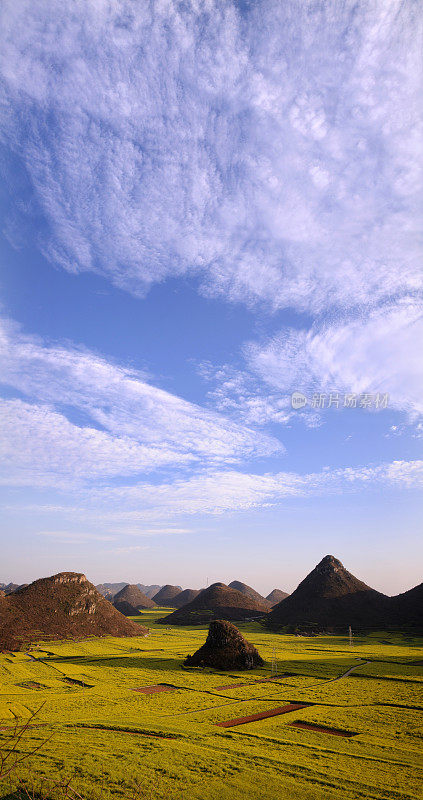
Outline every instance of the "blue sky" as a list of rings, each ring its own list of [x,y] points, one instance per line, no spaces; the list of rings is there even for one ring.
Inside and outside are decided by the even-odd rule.
[[[402,591],[421,581],[422,440],[423,428],[421,217],[422,186],[421,7],[415,2],[159,3],[46,2],[41,5],[6,0],[1,6],[1,127],[2,191],[0,359],[3,535],[1,580],[25,581],[65,569],[84,571],[92,581],[121,580],[201,586],[208,580],[245,580],[267,594],[275,586],[289,590],[329,551],[360,577],[388,594]],[[309,402],[301,411],[290,406],[292,392],[301,391]],[[332,408],[311,407],[318,396],[332,400]],[[346,394],[357,398],[357,408],[343,408]]]

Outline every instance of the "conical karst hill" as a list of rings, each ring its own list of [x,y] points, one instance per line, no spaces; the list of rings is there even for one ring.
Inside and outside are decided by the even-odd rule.
[[[173,607],[173,601],[176,596],[182,592],[182,586],[164,585],[152,598],[157,606],[168,607]]]
[[[238,591],[250,598],[263,603],[267,606],[270,611],[270,606],[265,598],[250,586],[242,582],[234,580],[230,583],[228,587]]]
[[[390,612],[392,623],[399,627],[409,627],[418,633],[423,633],[423,583],[422,583],[405,592],[390,598]]]
[[[265,603],[254,600],[222,583],[216,583],[201,591],[193,601],[164,618],[161,622],[168,624],[203,624],[213,619],[238,620],[263,616],[267,613],[268,607]]]
[[[117,593],[113,599],[113,605],[118,611],[126,616],[132,616],[138,614],[140,609],[150,609],[156,607],[156,603],[145,595],[136,585],[127,584],[124,588]]]
[[[171,605],[176,608],[181,608],[191,602],[197,597],[201,590],[189,589],[185,589],[173,598]]]
[[[105,583],[96,585],[96,589],[105,597],[110,600],[113,599],[116,594],[123,588],[128,584],[124,582],[118,582],[116,583]]]
[[[268,618],[270,624],[281,626],[286,625],[292,628],[323,630],[328,631],[347,630],[349,625],[362,628],[374,628],[386,622],[388,598],[365,584],[347,571],[340,561],[329,554],[315,567],[299,585],[295,591],[272,609]]]
[[[272,608],[287,597],[289,596],[289,594],[280,589],[274,588],[266,598],[271,608]]]
[[[161,585],[145,585],[138,583],[138,587],[148,598],[153,599],[154,597],[162,587]]]
[[[0,599],[0,649],[16,650],[26,646],[33,641],[43,639],[60,639],[110,635],[117,636],[139,636],[147,633],[147,628],[128,620],[113,607],[81,573],[65,572],[50,577],[37,580],[22,589]]]
[[[208,635],[205,643],[192,656],[188,656],[184,662],[186,666],[206,666],[221,670],[236,669],[250,669],[264,665],[263,661],[255,647],[245,639],[237,628],[231,622],[223,620],[215,620],[210,623]]]

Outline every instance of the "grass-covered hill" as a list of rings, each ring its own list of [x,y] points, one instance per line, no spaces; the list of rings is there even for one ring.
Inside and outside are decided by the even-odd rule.
[[[235,580],[229,583],[229,588],[235,589],[250,598],[266,605],[270,611],[270,605],[266,599],[260,594],[250,586],[240,581]]]
[[[268,605],[264,602],[255,600],[244,594],[222,583],[215,583],[200,592],[191,602],[162,619],[162,623],[179,625],[202,624],[213,619],[220,619],[236,621],[264,615],[268,612]]]
[[[116,609],[126,616],[134,615],[141,609],[151,609],[156,607],[156,603],[145,595],[139,588],[138,585],[132,584],[128,584],[116,594],[113,599],[113,604]]]
[[[121,636],[139,635],[148,631],[126,618],[109,603],[86,578],[85,575],[71,572],[63,572],[50,577],[37,580],[22,589],[0,598],[0,650],[17,650],[40,638],[60,639],[110,635]]]
[[[266,598],[272,608],[287,597],[289,596],[289,594],[280,589],[274,588]]]
[[[161,587],[161,588],[152,598],[156,604],[156,605],[164,607],[174,607],[174,599],[180,594],[182,590],[182,586],[176,586],[167,584]]]
[[[388,616],[389,598],[368,586],[346,570],[342,563],[333,556],[328,555],[315,567],[299,585],[293,593],[273,608],[268,617],[269,623],[273,625],[298,627],[306,629],[311,628],[328,631],[347,630],[349,626],[372,629],[382,627]]]

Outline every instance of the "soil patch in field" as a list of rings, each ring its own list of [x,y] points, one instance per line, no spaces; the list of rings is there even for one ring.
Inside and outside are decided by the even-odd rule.
[[[81,680],[68,677],[65,677],[61,679],[62,681],[73,685],[77,685],[84,688],[94,688],[94,685],[88,684]]]
[[[178,687],[168,684],[159,684],[150,686],[142,687],[138,687],[131,690],[141,693],[148,694],[153,694],[161,692],[175,691]]]
[[[252,722],[295,711],[307,707],[312,704],[306,703],[289,703],[289,704],[252,715],[237,718],[216,723],[217,726],[224,727],[231,727]]]
[[[16,685],[22,688],[34,689],[36,690],[49,688],[44,685],[40,683],[33,681],[28,681],[24,682],[18,683]]]
[[[356,732],[352,732],[340,729],[331,728],[311,723],[309,723],[298,721],[296,721],[288,724],[301,729],[308,730],[314,732],[325,733],[337,736],[345,737],[350,738],[359,734]]]

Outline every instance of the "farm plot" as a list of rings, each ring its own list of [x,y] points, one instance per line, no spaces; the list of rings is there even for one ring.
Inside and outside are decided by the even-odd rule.
[[[212,800],[217,797],[244,799],[252,785],[255,798],[289,797],[300,800],[386,800],[388,786],[390,800],[416,800],[423,782],[421,713],[423,682],[421,665],[409,663],[423,659],[423,639],[410,641],[384,633],[364,638],[351,649],[345,637],[296,637],[266,632],[257,622],[239,626],[242,632],[257,648],[265,660],[265,667],[247,672],[220,673],[207,669],[183,669],[184,656],[195,651],[205,639],[206,628],[167,629],[155,622],[164,612],[145,612],[138,620],[150,628],[149,638],[95,639],[34,645],[29,654],[0,654],[0,728],[8,728],[42,706],[34,722],[43,726],[27,730],[21,752],[42,745],[32,760],[21,769],[21,777],[34,782],[58,773],[72,778],[74,787],[84,798],[128,798],[137,785],[151,798]],[[279,675],[268,681],[274,647],[278,658]],[[226,727],[225,722],[253,717],[254,721]],[[7,740],[8,730],[0,730],[0,748]],[[287,706],[295,706],[291,713],[271,713]],[[2,797],[14,788],[0,784]]]

